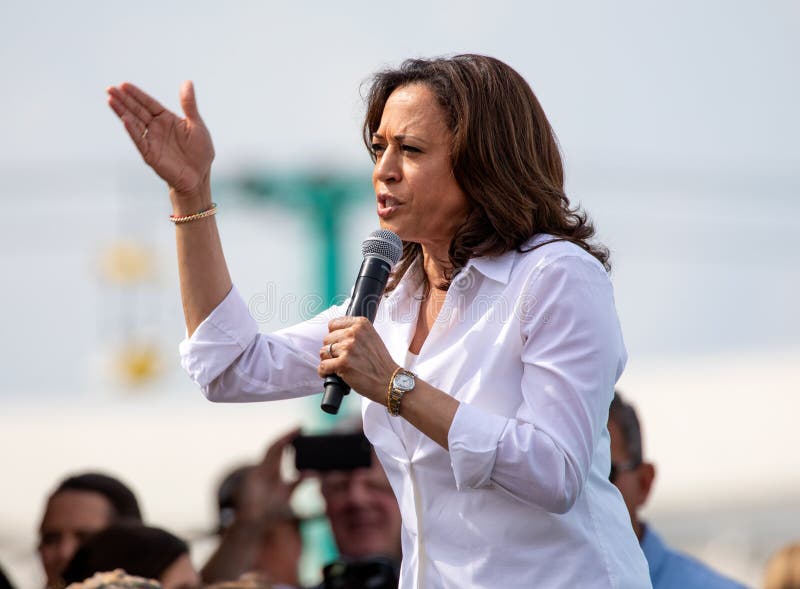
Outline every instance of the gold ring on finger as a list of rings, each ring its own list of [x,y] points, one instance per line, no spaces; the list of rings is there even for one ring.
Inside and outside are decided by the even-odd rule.
[[[145,128],[141,136],[141,139],[144,140],[146,139],[149,130],[147,126],[145,126]]]

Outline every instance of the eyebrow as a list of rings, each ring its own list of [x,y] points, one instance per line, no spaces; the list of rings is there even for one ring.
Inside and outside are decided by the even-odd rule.
[[[427,141],[420,137],[413,135],[401,134],[397,134],[393,136],[394,140],[398,142],[402,142],[407,139],[412,139],[419,142],[424,143],[428,143]],[[384,140],[385,138],[383,135],[376,132],[371,135],[372,139],[379,139]]]

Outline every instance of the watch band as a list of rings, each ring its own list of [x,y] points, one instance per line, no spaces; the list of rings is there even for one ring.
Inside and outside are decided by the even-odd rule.
[[[389,379],[387,391],[387,397],[386,404],[387,410],[391,416],[392,412],[391,410],[392,404],[392,395],[393,385],[394,379],[398,372],[403,369],[400,365],[393,372]]]

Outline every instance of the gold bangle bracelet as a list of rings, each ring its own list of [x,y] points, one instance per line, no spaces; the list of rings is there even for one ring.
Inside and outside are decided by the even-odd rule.
[[[389,380],[387,391],[387,396],[386,405],[387,411],[391,412],[391,397],[392,387],[394,379],[398,372],[404,369],[399,365],[393,372]]]
[[[217,211],[217,207],[216,203],[211,203],[211,207],[200,212],[185,216],[180,216],[170,215],[169,219],[175,224],[180,224],[189,222],[207,217],[214,215]]]

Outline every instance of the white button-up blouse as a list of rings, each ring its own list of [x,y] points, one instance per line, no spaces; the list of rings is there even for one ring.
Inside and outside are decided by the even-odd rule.
[[[388,475],[403,515],[401,588],[650,588],[648,570],[620,494],[609,481],[610,453],[607,414],[615,383],[625,367],[626,355],[608,274],[597,260],[574,244],[559,240],[524,253],[512,251],[496,258],[474,258],[455,276],[439,315],[415,361],[414,372],[423,380],[453,396],[460,404],[448,435],[448,452],[399,417],[389,417],[385,407],[363,398],[364,427]],[[330,319],[344,313],[345,306],[332,307],[315,318],[271,334],[261,334],[235,288],[181,346],[182,364],[211,401],[234,402],[282,399],[321,392],[318,353]],[[422,288],[413,267],[382,303],[374,325],[396,362],[404,365],[416,324]]]

